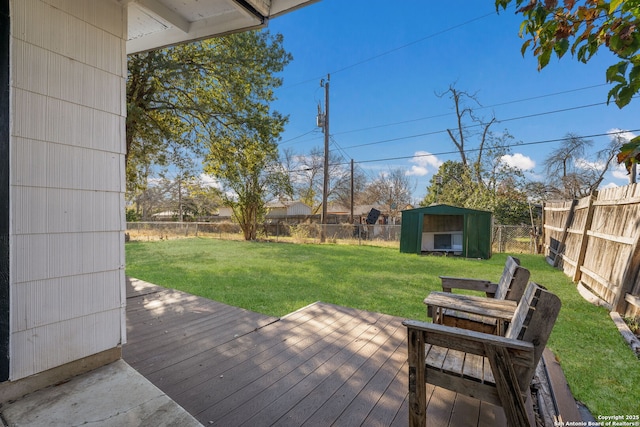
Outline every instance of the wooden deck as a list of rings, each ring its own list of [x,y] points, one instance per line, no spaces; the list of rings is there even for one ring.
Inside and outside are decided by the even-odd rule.
[[[124,359],[205,425],[222,426],[330,426],[406,426],[408,422],[407,401],[407,364],[406,331],[400,318],[322,303],[315,303],[279,319],[130,279],[128,283],[127,322],[128,343],[123,348]],[[429,426],[504,426],[503,409],[432,386],[428,391],[427,417]]]

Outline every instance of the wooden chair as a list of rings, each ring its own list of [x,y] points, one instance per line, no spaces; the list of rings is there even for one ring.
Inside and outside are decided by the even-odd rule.
[[[480,291],[485,293],[486,297],[501,301],[514,301],[513,308],[517,305],[524,292],[530,277],[530,271],[520,265],[520,261],[514,257],[508,256],[500,279],[497,284],[487,280],[441,276],[443,292],[450,293],[450,295],[439,295],[433,291],[425,302],[428,315],[436,323],[469,329],[481,332],[503,334],[505,330],[501,330],[501,323],[494,318],[475,313],[471,310],[461,310],[460,304],[468,305],[470,300],[475,299],[462,294],[452,294],[453,289]],[[438,305],[434,304],[436,298],[438,298]],[[510,312],[508,318],[512,317]]]
[[[561,303],[558,297],[534,283],[530,283],[519,303],[504,337],[442,325],[408,320],[403,323],[408,329],[409,397],[409,423],[411,427],[426,426],[426,383],[440,387],[503,407],[509,427],[518,427],[533,425],[528,418],[524,402],[529,396],[529,386],[560,309]]]

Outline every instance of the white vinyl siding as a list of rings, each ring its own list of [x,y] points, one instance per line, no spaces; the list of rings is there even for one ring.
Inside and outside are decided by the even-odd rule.
[[[10,305],[11,309],[10,342],[10,380],[17,380],[120,345],[125,339],[124,309],[126,300],[124,284],[124,183],[126,55],[126,7],[112,0],[11,0],[11,158]]]

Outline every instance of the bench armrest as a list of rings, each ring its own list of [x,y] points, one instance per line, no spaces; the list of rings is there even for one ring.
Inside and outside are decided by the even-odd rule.
[[[442,283],[443,292],[450,292],[454,289],[470,290],[484,292],[490,297],[495,295],[498,285],[487,280],[474,279],[470,278],[461,278],[445,276],[440,276]]]
[[[491,298],[461,294],[456,294],[444,292],[431,292],[422,302],[428,306],[429,313],[434,309],[448,309],[488,317],[505,321],[511,320],[517,307],[517,303],[509,300],[498,300]]]
[[[482,356],[487,356],[487,348],[492,347],[498,347],[508,350],[511,355],[514,364],[530,367],[534,362],[534,356],[535,348],[533,344],[529,342],[458,328],[442,325],[412,320],[406,320],[402,322],[407,328],[424,332],[425,338],[425,343]]]

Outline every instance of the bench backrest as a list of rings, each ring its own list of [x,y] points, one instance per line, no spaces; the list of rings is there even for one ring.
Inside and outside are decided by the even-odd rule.
[[[499,299],[504,299],[519,302],[529,282],[530,274],[529,270],[521,266],[519,259],[508,255],[503,272],[498,284],[494,298]]]
[[[522,373],[526,377],[519,383],[525,386],[529,385],[533,376],[535,369],[540,359],[552,330],[561,307],[561,302],[559,298],[536,283],[531,282],[527,287],[517,307],[513,317],[505,335],[505,337],[529,342],[535,345],[533,369],[530,372]]]

